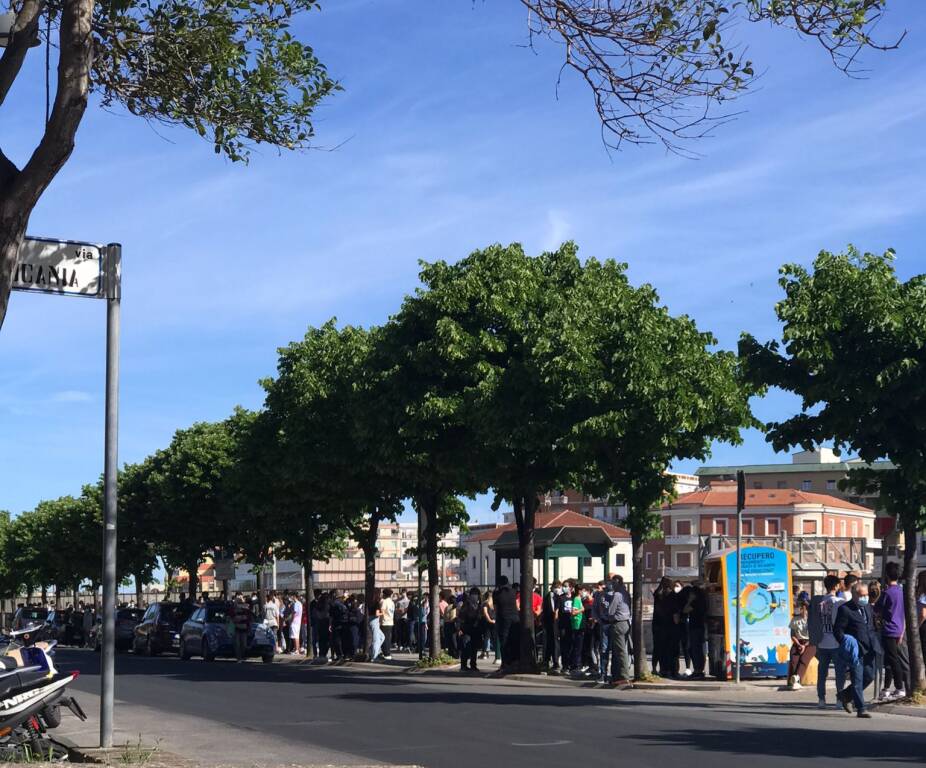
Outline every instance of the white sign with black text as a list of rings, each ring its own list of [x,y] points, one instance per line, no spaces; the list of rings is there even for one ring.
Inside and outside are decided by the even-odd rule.
[[[20,290],[94,297],[104,297],[104,263],[105,247],[93,244],[26,237],[20,250],[18,263],[13,275],[13,290]]]

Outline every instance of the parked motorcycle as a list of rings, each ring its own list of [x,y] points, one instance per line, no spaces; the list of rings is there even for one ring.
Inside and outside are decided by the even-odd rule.
[[[47,733],[61,724],[61,706],[65,707],[82,720],[86,720],[86,716],[76,699],[65,695],[67,686],[77,677],[78,673],[59,673],[54,665],[51,653],[54,643],[47,647],[33,645],[35,633],[24,630],[12,632],[11,642],[0,659],[0,762],[29,762],[37,760],[67,760],[67,750],[53,741]],[[19,645],[24,641],[30,644]]]

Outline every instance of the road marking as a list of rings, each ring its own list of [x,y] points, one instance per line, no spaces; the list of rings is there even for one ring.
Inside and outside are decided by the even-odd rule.
[[[511,743],[511,746],[520,747],[544,747],[565,745],[573,743],[569,740],[557,740],[559,741],[534,743]]]

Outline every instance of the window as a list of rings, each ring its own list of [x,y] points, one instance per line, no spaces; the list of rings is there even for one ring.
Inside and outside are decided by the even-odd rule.
[[[766,519],[766,536],[778,536],[780,532],[780,521],[777,519]]]
[[[846,521],[841,519],[840,524],[840,536],[845,537],[846,535]]]
[[[591,567],[592,563],[592,558],[590,557],[584,557],[583,556],[582,561],[583,568]]]
[[[805,535],[817,535],[817,521],[806,519],[802,521],[802,533]]]
[[[835,522],[832,518],[829,521],[829,533],[831,536],[835,535]]]
[[[476,560],[476,556],[473,556],[472,559],[472,568],[475,569],[476,569],[477,565]]]
[[[754,532],[753,531],[753,520],[751,519],[744,518],[742,522],[742,534],[745,536],[752,536]]]
[[[647,552],[645,555],[645,569],[652,569],[653,565],[653,559],[652,552]]]
[[[665,556],[664,552],[659,552],[658,555],[658,564],[659,568],[663,568],[665,563]]]
[[[691,520],[676,520],[676,534],[682,536],[691,535]]]
[[[756,489],[762,489],[764,484],[760,481],[755,481],[753,484],[753,488]]]
[[[782,480],[778,480],[777,482],[776,480],[776,488],[779,489],[783,489],[787,488],[787,484],[786,481]]]
[[[920,552],[922,555],[926,555],[926,537],[924,537],[921,542]]]
[[[623,553],[615,554],[615,567],[621,568],[625,566],[625,556]]]
[[[715,535],[726,536],[728,532],[727,525],[727,519],[723,518],[719,518],[714,520],[714,529]]]
[[[828,479],[826,482],[826,490],[831,491],[838,489],[836,485],[836,480],[832,479]]]
[[[812,487],[812,481],[810,480],[802,480],[801,483],[801,489],[805,491],[810,491]]]
[[[852,534],[852,538],[857,537],[858,533],[858,525],[857,521],[852,521],[852,528],[851,526]]]
[[[506,561],[506,566],[510,568],[511,566],[511,558],[507,558]]]
[[[690,552],[677,552],[675,555],[676,563],[676,567],[681,568],[690,568],[691,566],[692,556]]]

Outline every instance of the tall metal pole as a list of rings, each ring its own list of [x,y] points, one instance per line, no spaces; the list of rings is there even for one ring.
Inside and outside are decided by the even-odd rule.
[[[103,637],[101,663],[100,746],[109,749],[113,744],[113,726],[116,592],[117,524],[118,432],[119,366],[121,281],[121,244],[110,244],[106,250],[106,294],[107,308],[104,485],[103,582]]]
[[[740,597],[742,592],[741,571],[742,519],[742,515],[745,504],[745,476],[743,470],[737,470],[737,520],[736,543],[736,580],[735,613],[736,628],[735,633],[735,682],[739,684],[741,677],[741,657],[740,653],[741,633],[741,612]]]
[[[419,508],[418,513],[418,535],[417,548],[418,554],[417,558],[418,582],[418,625],[414,630],[417,634],[417,639],[419,659],[424,659],[423,627],[426,625],[423,620],[423,604],[422,595],[423,587],[422,550],[424,534],[423,527],[423,513]]]

